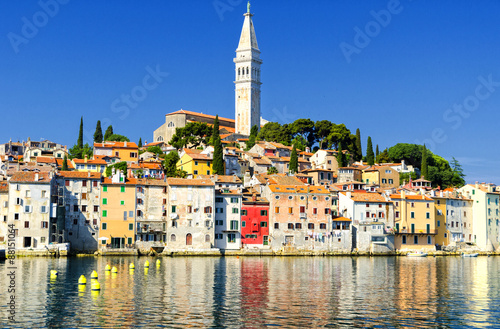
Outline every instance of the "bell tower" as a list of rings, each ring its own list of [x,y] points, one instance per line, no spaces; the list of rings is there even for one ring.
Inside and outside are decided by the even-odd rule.
[[[238,46],[234,60],[235,66],[235,119],[236,123],[235,128],[235,133],[248,136],[253,125],[256,125],[260,130],[260,105],[261,67],[262,61],[260,58],[260,51],[258,47],[256,36],[252,19],[253,14],[250,13],[250,2],[248,2],[247,11],[244,15],[244,21]]]

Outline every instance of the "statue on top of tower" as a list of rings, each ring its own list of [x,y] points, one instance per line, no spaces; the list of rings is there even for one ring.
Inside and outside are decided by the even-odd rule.
[[[250,13],[250,5],[251,7],[250,1],[248,1],[247,6],[247,13]]]

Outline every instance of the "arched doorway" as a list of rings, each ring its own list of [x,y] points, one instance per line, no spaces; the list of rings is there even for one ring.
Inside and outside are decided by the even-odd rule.
[[[186,236],[186,245],[192,245],[192,236],[189,232]]]

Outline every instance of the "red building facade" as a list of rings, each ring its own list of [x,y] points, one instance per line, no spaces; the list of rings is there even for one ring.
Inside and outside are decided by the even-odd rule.
[[[244,197],[242,202],[241,223],[241,237],[242,247],[265,247],[269,245],[269,202],[264,198],[254,196],[250,197]]]

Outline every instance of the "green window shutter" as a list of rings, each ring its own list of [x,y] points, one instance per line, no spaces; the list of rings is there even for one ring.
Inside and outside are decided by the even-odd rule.
[[[103,210],[102,215],[102,217],[107,217],[107,210]]]
[[[133,230],[133,223],[129,223],[129,230]]]
[[[107,229],[107,223],[102,223],[102,229],[105,230]]]
[[[107,186],[103,186],[103,192],[107,192],[108,188]]]
[[[107,205],[107,198],[103,198],[103,205]]]
[[[121,186],[121,192],[125,192],[125,186]]]

